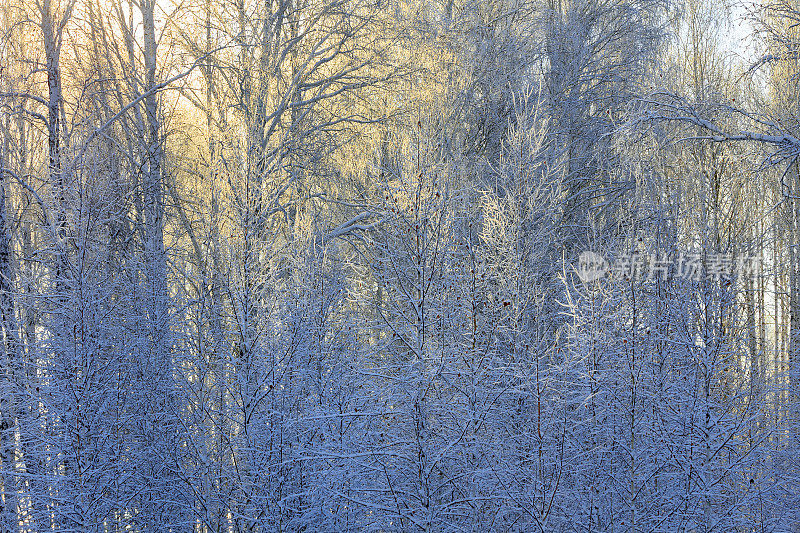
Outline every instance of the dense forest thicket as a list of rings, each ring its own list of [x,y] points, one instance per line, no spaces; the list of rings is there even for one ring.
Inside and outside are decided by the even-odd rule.
[[[765,0],[746,5],[713,0],[0,0],[0,533],[361,531],[690,532],[799,532],[800,516],[800,1]]]

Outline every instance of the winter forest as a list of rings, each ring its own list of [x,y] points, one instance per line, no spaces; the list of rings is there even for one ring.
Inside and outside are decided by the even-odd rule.
[[[0,0],[0,533],[243,532],[800,532],[800,2],[794,0],[224,0]]]

